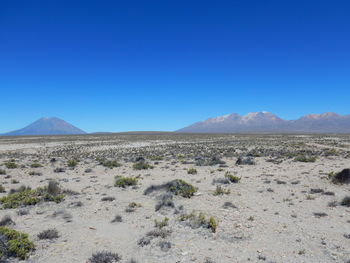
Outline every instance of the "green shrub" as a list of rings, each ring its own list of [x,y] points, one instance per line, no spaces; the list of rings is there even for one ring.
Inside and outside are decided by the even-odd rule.
[[[0,169],[0,175],[6,175],[6,170]]]
[[[7,195],[1,198],[0,199],[0,203],[4,206],[2,207],[6,209],[9,208],[16,208],[22,206],[34,205],[38,203],[40,200],[39,196],[38,198],[38,193],[36,190],[26,189],[26,190]]]
[[[3,185],[0,185],[0,193],[2,193],[6,192],[6,191]]]
[[[22,260],[26,259],[28,257],[28,253],[34,249],[34,245],[32,241],[29,240],[28,234],[19,232],[10,228],[6,227],[0,227],[0,235],[6,236],[6,240],[3,245],[7,248],[4,252],[4,250],[0,250],[0,258],[5,257],[3,258],[12,257],[16,257]],[[3,253],[6,252],[6,254]]]
[[[164,159],[163,156],[162,156],[152,155],[154,156],[150,156],[149,159],[153,161],[160,161]]]
[[[197,174],[197,170],[194,168],[189,168],[187,171],[188,174]]]
[[[226,171],[225,176],[231,183],[236,183],[240,182],[241,178],[233,175],[228,172],[227,173]]]
[[[105,160],[99,163],[103,166],[111,169],[115,167],[119,167],[122,165],[115,160]]]
[[[135,170],[139,170],[152,169],[153,167],[153,166],[147,163],[142,161],[143,162],[137,162],[133,164],[133,169]]]
[[[179,220],[182,221],[189,221],[190,225],[192,228],[196,228],[201,227],[209,229],[214,233],[215,233],[218,225],[214,217],[210,216],[208,220],[205,215],[202,213],[197,214],[193,212],[190,214],[184,214],[179,217]]]
[[[78,163],[77,160],[71,159],[73,160],[68,160],[67,163],[68,166],[71,167],[76,167]]]
[[[137,185],[138,180],[135,178],[130,177],[126,177],[116,176],[115,178],[115,182],[114,186],[119,187],[126,188],[128,186],[132,186]]]
[[[22,206],[36,205],[38,203],[42,201],[52,201],[57,203],[62,202],[65,196],[59,188],[59,191],[53,192],[50,189],[50,181],[48,187],[40,187],[33,190],[29,188],[23,187],[17,191],[1,198],[0,197],[0,202],[4,209],[21,207]]]
[[[208,226],[208,228],[212,230],[213,233],[215,233],[217,228],[217,224],[218,225],[214,217],[211,216],[209,219]]]
[[[29,166],[32,168],[37,168],[42,167],[42,165],[36,162],[33,163]]]
[[[9,162],[5,162],[4,164],[7,169],[13,169],[18,168],[18,165],[13,161],[7,161]]]
[[[155,220],[155,227],[159,228],[160,229],[168,225],[169,218],[165,217],[162,221],[159,221]]]
[[[221,187],[222,186],[217,186],[216,189],[213,194],[216,196],[220,195],[229,194],[230,194],[230,190],[228,188],[227,190]]]
[[[176,195],[180,195],[183,197],[189,198],[192,197],[197,190],[194,186],[180,179],[176,179],[169,184],[169,191],[175,194]]]
[[[300,156],[296,156],[294,159],[295,162],[315,162],[316,160],[316,158],[314,157],[310,157],[303,155],[298,155]]]

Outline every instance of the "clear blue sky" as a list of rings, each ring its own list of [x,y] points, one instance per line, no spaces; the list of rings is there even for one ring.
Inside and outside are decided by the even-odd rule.
[[[0,4],[0,133],[22,127],[43,116],[57,116],[89,132],[103,131],[152,130],[174,130],[205,118],[236,112],[242,114],[249,112],[267,110],[287,119],[293,119],[305,114],[332,111],[342,114],[350,114],[350,0],[311,1],[261,0],[196,1],[186,0],[103,1],[73,0],[2,0]]]

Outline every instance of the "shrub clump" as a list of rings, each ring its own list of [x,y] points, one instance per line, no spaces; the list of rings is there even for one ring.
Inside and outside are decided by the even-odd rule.
[[[5,162],[4,164],[7,169],[13,169],[18,168],[18,165],[13,161],[7,161],[9,162]]]
[[[134,170],[138,170],[153,169],[153,166],[144,161],[139,161],[133,164],[133,168]]]
[[[168,225],[169,218],[167,217],[166,217],[161,221],[159,221],[155,220],[155,227],[160,229]]]
[[[197,190],[197,188],[181,179],[176,179],[174,180],[169,182],[161,185],[152,185],[149,187],[144,191],[144,195],[148,195],[152,192],[160,190],[165,190],[174,194],[177,195],[188,198],[192,197]]]
[[[345,196],[347,197],[344,197],[342,201],[341,200],[340,205],[348,207],[350,207],[350,196]]]
[[[335,174],[333,172],[329,174],[329,178],[331,178],[332,182],[338,184],[350,184],[350,169],[344,169],[340,172]]]
[[[213,194],[215,196],[227,194],[227,195],[230,194],[230,190],[229,189],[225,189],[220,186],[217,186]]]
[[[240,177],[235,176],[228,172],[225,173],[225,178],[226,178],[232,183],[239,183],[241,179]]]
[[[114,186],[118,187],[125,188],[129,186],[132,186],[137,185],[138,180],[136,178],[128,177],[116,176]]]
[[[189,168],[187,171],[188,174],[197,174],[197,170],[194,168]]]
[[[173,180],[170,184],[169,188],[168,188],[170,192],[174,193],[175,195],[179,195],[183,197],[189,198],[192,197],[197,190],[194,186],[180,179]]]
[[[6,175],[6,170],[2,169],[0,169],[0,175]]]
[[[31,164],[30,167],[33,168],[38,168],[43,166],[39,163],[35,162]]]
[[[0,184],[0,193],[5,193],[6,191],[3,185]]]
[[[182,221],[188,221],[191,227],[193,228],[197,228],[201,227],[209,229],[214,233],[215,233],[218,225],[214,217],[210,216],[212,217],[206,218],[206,216],[202,213],[197,214],[193,212],[190,214],[185,214],[180,216],[179,220]]]
[[[0,199],[0,203],[4,206],[2,207],[6,209],[9,208],[16,208],[20,206],[26,206],[33,205],[37,204],[40,200],[38,194],[39,193],[35,190],[27,189],[22,191],[13,193],[8,195],[1,198]]]
[[[121,256],[120,256],[116,253],[111,252],[107,251],[100,251],[102,252],[97,252],[93,254],[92,255],[89,259],[88,262],[91,263],[113,263],[118,262],[121,260]]]
[[[29,238],[28,234],[19,232],[10,228],[6,227],[0,227],[0,243],[1,241],[0,250],[0,259],[5,259],[11,257],[16,257],[22,260],[26,259],[28,257],[28,253],[34,249],[34,245],[32,241],[29,240]]]
[[[15,223],[9,215],[5,215],[5,217],[4,215],[0,221],[0,226],[2,226],[15,225]]]
[[[45,239],[49,239],[49,240],[58,238],[59,236],[58,231],[55,229],[48,229],[43,231],[38,234],[38,238],[42,240]]]
[[[78,163],[77,160],[71,159],[73,160],[68,160],[67,163],[68,167],[76,167]]]
[[[115,167],[119,167],[122,165],[115,160],[102,160],[101,162],[100,160],[100,165],[102,165],[103,166],[111,169]]]
[[[296,156],[294,159],[295,162],[315,162],[316,160],[316,158],[315,157],[311,157],[303,155],[298,155],[300,156]]]
[[[42,201],[53,201],[57,203],[61,202],[64,198],[64,195],[58,185],[55,181],[50,181],[47,187],[40,187],[33,190],[29,188],[23,187],[1,198],[0,199],[0,204],[6,209],[11,208],[15,208],[24,206],[35,205]]]

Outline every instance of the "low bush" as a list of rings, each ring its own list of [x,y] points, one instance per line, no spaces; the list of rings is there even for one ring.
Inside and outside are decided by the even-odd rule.
[[[215,196],[227,194],[227,195],[230,194],[230,190],[229,189],[225,189],[220,186],[217,186],[213,194]]]
[[[339,203],[343,206],[350,207],[350,196],[345,196],[347,197],[344,197],[342,201]]]
[[[225,178],[226,178],[232,183],[239,183],[241,179],[240,177],[235,176],[228,172],[225,173]]]
[[[6,209],[9,208],[15,208],[25,206],[34,205],[42,201],[53,201],[57,203],[61,202],[64,198],[64,194],[62,194],[60,189],[55,188],[59,186],[52,186],[56,183],[49,182],[49,185],[46,187],[40,187],[33,190],[29,188],[23,187],[18,189],[4,197],[0,198],[0,204],[2,204],[2,207]]]
[[[33,163],[29,166],[32,168],[37,168],[42,167],[42,165],[36,162]]]
[[[159,221],[155,220],[155,227],[160,229],[168,225],[169,218],[165,217],[162,221]]]
[[[42,240],[44,239],[48,239],[50,240],[55,239],[59,237],[58,231],[55,229],[48,229],[43,231],[38,234],[38,238]]]
[[[67,162],[67,166],[70,167],[76,167],[78,163],[78,161],[73,159],[72,160],[68,160]]]
[[[121,256],[120,256],[116,253],[111,252],[107,251],[100,251],[102,252],[97,252],[95,253],[89,258],[88,263],[113,263],[118,262],[121,260]]]
[[[99,163],[103,166],[111,169],[115,167],[119,167],[122,165],[115,160],[104,160]]]
[[[4,164],[7,169],[13,169],[18,168],[18,165],[13,161],[7,161],[9,162],[5,162]]]
[[[27,258],[29,253],[34,249],[34,245],[32,241],[29,240],[29,238],[28,234],[19,232],[10,228],[1,226],[0,229],[0,259],[4,258],[5,259],[11,257],[16,257],[22,260],[26,259]]]
[[[155,191],[164,190],[165,190],[174,194],[177,195],[188,198],[192,197],[197,190],[197,188],[181,179],[176,179],[174,180],[169,182],[161,185],[152,185],[145,190],[143,194],[147,195]]]
[[[140,162],[137,162],[133,164],[133,168],[134,170],[138,170],[153,169],[153,166],[143,161],[138,161]]]
[[[295,162],[315,162],[316,160],[316,158],[315,157],[311,157],[303,155],[298,155],[300,156],[296,156],[294,159]]]
[[[190,214],[184,214],[179,217],[179,220],[182,221],[188,221],[191,227],[193,228],[197,228],[201,227],[209,229],[214,233],[215,233],[218,225],[214,217],[210,216],[212,217],[206,218],[206,216],[202,213],[197,214],[193,212]]]
[[[197,174],[197,170],[194,168],[189,168],[187,171],[188,174]]]
[[[116,176],[114,186],[118,187],[125,188],[129,186],[132,186],[137,185],[138,180],[136,178],[128,177]]]

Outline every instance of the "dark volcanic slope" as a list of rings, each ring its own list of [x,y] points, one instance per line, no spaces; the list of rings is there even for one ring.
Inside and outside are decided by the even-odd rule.
[[[195,123],[179,130],[176,132],[191,133],[222,133],[257,132],[289,132],[312,133],[350,133],[350,115],[342,116],[335,113],[312,114],[304,116],[296,120],[284,120],[273,114],[268,112],[257,112],[255,113],[249,113],[243,116],[235,113],[223,116],[208,119],[204,121]]]
[[[4,134],[2,135],[10,136],[33,135],[57,135],[84,134],[86,133],[82,130],[58,118],[53,117],[51,118],[42,118],[25,127],[21,129],[17,130]]]

